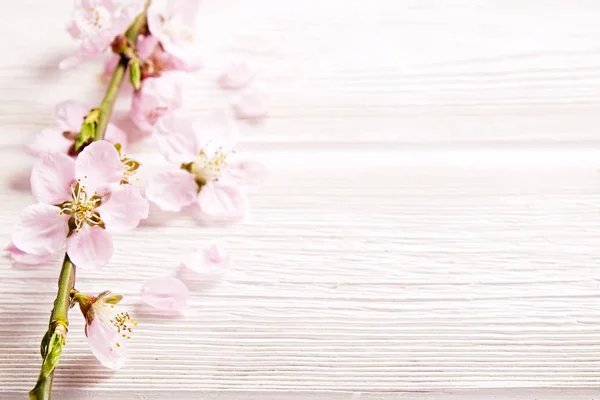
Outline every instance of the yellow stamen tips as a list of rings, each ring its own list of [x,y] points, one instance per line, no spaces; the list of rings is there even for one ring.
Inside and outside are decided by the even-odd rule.
[[[102,199],[95,191],[93,196],[89,196],[84,187],[80,183],[80,179],[78,182],[71,186],[72,200],[63,203],[59,205],[61,215],[70,215],[71,217],[69,223],[70,230],[77,232],[87,223],[88,225],[93,226],[105,227],[99,213],[94,210],[102,203]]]
[[[110,321],[117,330],[117,331],[122,337],[126,338],[130,338],[125,332],[132,333],[132,327],[137,325],[137,322],[131,319],[131,318],[127,312],[122,312],[115,315],[114,319],[110,320]]]
[[[222,170],[226,167],[228,154],[220,148],[210,156],[203,150],[201,150],[190,169],[190,170],[196,177],[199,181],[204,182],[217,180],[220,176]]]
[[[123,177],[120,184],[128,184],[130,179],[137,171],[141,164],[137,161],[133,159],[127,157],[122,151],[122,147],[118,142],[115,146],[118,152],[123,170]]]
[[[120,344],[117,342],[115,343],[117,347],[120,347]]]

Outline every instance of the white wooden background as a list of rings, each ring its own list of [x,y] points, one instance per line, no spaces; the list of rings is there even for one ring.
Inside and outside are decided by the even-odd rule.
[[[267,185],[252,198],[253,216],[246,224],[227,227],[201,227],[188,218],[155,214],[143,228],[120,238],[112,264],[100,271],[80,271],[77,285],[82,292],[110,289],[127,294],[126,303],[141,322],[132,343],[132,356],[125,369],[114,374],[98,366],[87,349],[80,316],[73,313],[70,336],[54,385],[64,399],[96,398],[175,399],[212,399],[483,399],[597,399],[600,394],[600,121],[600,2],[593,0],[304,0],[205,0],[202,28],[207,68],[189,85],[187,108],[198,115],[215,106],[226,106],[232,97],[217,88],[214,77],[231,60],[248,60],[256,67],[273,101],[271,117],[261,126],[241,126],[246,135],[240,150],[256,156],[272,169]],[[32,161],[18,151],[30,134],[52,122],[51,109],[57,101],[74,98],[96,103],[104,90],[97,78],[101,66],[92,64],[70,73],[60,72],[54,66],[74,46],[63,30],[71,1],[21,0],[0,5],[0,117],[1,239],[7,242],[20,209],[31,200],[21,184]],[[38,343],[47,323],[59,263],[44,268],[14,269],[2,260],[0,287],[0,398],[22,398],[35,380],[39,366]],[[191,314],[181,319],[159,319],[139,305],[139,288],[145,280],[175,271],[179,254],[211,238],[226,240],[236,262],[230,274],[219,285],[194,290]],[[157,157],[145,152],[141,156],[151,172]]]

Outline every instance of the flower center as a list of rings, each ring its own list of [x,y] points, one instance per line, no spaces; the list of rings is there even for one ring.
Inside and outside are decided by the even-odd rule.
[[[75,13],[75,23],[81,34],[81,38],[87,38],[95,35],[100,31],[111,27],[111,12],[106,8],[102,6],[97,6],[95,7],[91,7],[87,9],[78,9]]]
[[[211,155],[209,155],[202,149],[194,161],[188,164],[184,164],[180,167],[194,175],[197,184],[200,187],[209,182],[218,180],[222,173],[222,170],[226,167],[228,154],[219,149]]]
[[[127,312],[121,312],[114,315],[110,322],[120,335],[127,340],[131,339],[130,335],[132,332],[132,328],[137,325],[137,322],[132,319]],[[120,343],[116,342],[117,347],[120,347]]]
[[[69,236],[74,232],[78,232],[86,223],[91,226],[98,226],[104,229],[105,227],[99,213],[95,209],[101,204],[102,198],[96,192],[91,196],[87,193],[85,187],[80,185],[80,179],[75,184],[71,184],[72,199],[71,201],[67,201],[59,205],[61,215],[70,215],[69,224]]]

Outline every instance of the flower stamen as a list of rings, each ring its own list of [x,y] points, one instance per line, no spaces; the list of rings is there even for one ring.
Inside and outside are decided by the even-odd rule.
[[[99,213],[95,209],[102,203],[102,197],[95,193],[91,196],[89,196],[84,187],[80,184],[80,179],[75,184],[71,184],[72,201],[67,201],[59,205],[61,215],[70,215],[69,225],[70,229],[69,236],[73,231],[78,232],[86,222],[89,226],[98,226],[103,229],[105,228],[104,222],[102,220]]]
[[[193,162],[186,164],[182,164],[181,168],[186,170],[194,175],[197,185],[201,187],[210,181],[215,181],[219,179],[227,163],[228,154],[221,148],[219,148],[210,156],[205,150],[201,150],[196,158]]]
[[[124,338],[128,340],[132,338],[128,334],[132,332],[132,327],[137,326],[137,322],[132,319],[127,312],[120,312],[122,313],[115,314],[114,318],[109,321],[116,328],[118,333]]]
[[[119,184],[128,184],[130,179],[137,171],[141,164],[137,161],[126,156],[122,151],[122,147],[120,143],[114,144],[118,152],[122,166],[123,170],[123,177]]]

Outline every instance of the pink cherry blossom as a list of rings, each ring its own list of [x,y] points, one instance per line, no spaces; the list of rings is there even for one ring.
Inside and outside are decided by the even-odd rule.
[[[148,26],[151,33],[160,43],[163,50],[175,59],[182,66],[189,68],[202,64],[199,60],[199,47],[196,37],[196,33],[198,22],[200,0],[181,0],[177,1],[165,0],[153,0],[148,10]]]
[[[51,128],[46,128],[36,134],[32,142],[26,146],[26,151],[31,154],[38,157],[47,153],[61,153],[74,156],[74,145],[75,139],[81,128],[85,116],[90,112],[90,108],[80,103],[70,100],[58,104],[54,111],[54,117],[56,122],[56,126]],[[124,132],[111,123],[109,123],[105,133],[105,140],[113,144],[120,143],[124,148],[127,144],[127,138]]]
[[[181,107],[182,103],[182,88],[179,75],[174,71],[169,73],[164,73],[160,76],[147,78],[143,80],[141,89],[136,92],[133,98],[131,113],[131,119],[142,132],[150,133],[159,118]]]
[[[185,255],[182,259],[182,264],[197,275],[203,278],[203,279],[212,280],[220,278],[226,272],[230,262],[230,257],[223,247],[217,244],[210,244],[209,246],[197,249]]]
[[[201,217],[211,219],[239,220],[247,213],[248,206],[246,193],[243,187],[231,174],[230,164],[235,164],[235,156],[233,152],[236,136],[236,129],[231,120],[222,113],[217,113],[198,121],[194,121],[174,115],[163,117],[158,121],[154,136],[160,151],[169,163],[181,168],[166,170],[152,178],[149,182],[146,192],[147,198],[166,211],[178,211],[196,201],[199,207]]]
[[[103,266],[110,260],[113,250],[111,234],[130,230],[136,227],[141,219],[147,218],[149,205],[136,188],[126,184],[119,185],[130,172],[125,168],[118,150],[107,141],[99,141],[91,144],[84,149],[75,160],[61,153],[44,154],[34,167],[31,176],[31,185],[32,193],[38,203],[26,207],[21,214],[21,218],[13,234],[13,242],[17,248],[30,254],[38,256],[55,253],[66,244],[66,250],[73,263],[82,268]]]
[[[67,31],[72,37],[80,41],[79,49],[69,57],[61,62],[59,66],[61,69],[70,68],[96,57],[102,53],[109,47],[116,36],[124,33],[133,20],[144,8],[145,0],[75,0],[72,20],[67,24]]]
[[[243,119],[259,120],[267,115],[270,107],[270,103],[268,95],[261,90],[255,88],[251,89],[248,89],[241,93],[235,101],[233,105],[233,108],[238,118]]]
[[[134,327],[138,324],[129,315],[129,313],[121,311],[118,305],[122,298],[122,295],[114,295],[109,292],[103,292],[96,297],[76,295],[78,299],[81,310],[86,320],[86,324],[85,331],[91,351],[104,367],[117,370],[123,367],[128,353],[128,341],[131,337]]]
[[[193,64],[189,64],[164,51],[163,47],[153,35],[140,35],[137,42],[136,53],[146,64],[142,71],[142,78],[156,77],[160,76],[163,72],[174,71],[192,72],[197,70],[204,65],[197,59]],[[119,62],[119,56],[114,54],[106,60],[104,67],[104,79],[110,79]]]
[[[162,45],[156,37],[152,35],[147,35],[138,37],[137,48],[137,52],[140,57],[151,65],[151,72],[150,76],[159,76],[162,72],[169,71],[177,71],[192,72],[200,69],[203,65],[199,59],[195,58],[190,58],[182,59],[172,54],[165,51]]]
[[[255,76],[255,72],[245,63],[236,63],[238,64],[233,64],[227,68],[219,78],[218,82],[221,88],[226,89],[240,89],[248,86],[253,80]]]
[[[149,281],[142,287],[140,295],[143,301],[154,308],[171,313],[178,313],[184,310],[186,306],[189,293],[187,286],[183,282],[176,278],[168,277],[159,277]]]
[[[4,250],[5,257],[9,259],[13,264],[32,265],[30,266],[48,264],[53,258],[52,254],[39,255],[35,255],[29,254],[17,248],[14,243],[10,243]]]

